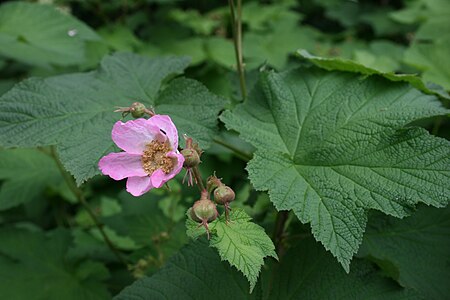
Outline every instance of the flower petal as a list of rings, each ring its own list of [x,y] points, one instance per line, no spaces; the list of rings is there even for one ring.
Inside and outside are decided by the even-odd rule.
[[[156,188],[158,188],[162,187],[164,183],[168,181],[168,178],[166,181],[166,174],[160,169],[159,169],[155,171],[150,175],[152,185]]]
[[[99,168],[104,175],[108,175],[115,180],[121,180],[127,177],[138,176],[143,176],[147,175],[142,166],[141,155],[131,154],[124,152],[118,153],[111,153],[101,158],[99,162]]]
[[[167,174],[165,173],[160,169],[159,169],[152,173],[150,177],[151,179],[152,185],[157,188],[158,188],[162,187],[164,183],[165,183],[177,175],[181,170],[183,166],[184,160],[184,159],[183,155],[177,152],[173,151],[167,153],[166,157],[171,157],[176,159],[176,164],[171,172]]]
[[[120,121],[115,123],[112,132],[112,138],[116,145],[125,151],[132,154],[142,154],[147,144],[154,140],[157,140],[162,142],[166,141],[163,135],[160,131],[158,127],[148,120],[143,118],[139,118],[141,119],[131,120],[124,123]]]
[[[152,117],[149,120],[153,125],[163,130],[166,134],[172,147],[172,149],[177,149],[178,145],[178,134],[177,129],[175,125],[172,121],[170,117],[166,115],[156,115]]]
[[[142,177],[130,177],[128,178],[126,186],[127,186],[127,191],[134,196],[140,196],[144,194],[153,188],[151,181],[149,176],[146,176]]]

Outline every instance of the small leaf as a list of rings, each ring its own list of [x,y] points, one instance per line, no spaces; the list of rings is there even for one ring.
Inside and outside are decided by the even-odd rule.
[[[450,275],[449,255],[450,251],[450,207],[439,209],[428,207],[421,207],[415,214],[402,220],[382,215],[378,215],[369,223],[359,255],[371,258],[392,277],[397,280],[402,286],[415,289],[426,299],[445,299],[450,293],[450,286],[448,282]]]
[[[297,69],[282,73],[267,72],[262,74],[259,83],[246,102],[236,107],[233,112],[227,111],[221,116],[228,128],[238,131],[243,139],[253,144],[258,149],[248,165],[249,177],[257,190],[269,190],[271,200],[278,210],[293,210],[302,223],[310,223],[315,238],[323,243],[326,249],[330,250],[347,271],[352,257],[357,251],[361,242],[367,218],[366,213],[367,209],[375,209],[397,217],[407,216],[416,203],[421,202],[438,207],[448,205],[450,191],[448,181],[450,161],[450,145],[448,141],[432,136],[422,128],[405,126],[416,120],[448,113],[435,97],[425,95],[403,83],[394,83],[378,76],[373,76],[363,79],[357,74],[338,72],[326,72],[314,68],[310,69]]]
[[[268,256],[278,259],[272,240],[267,235],[262,227],[252,222],[250,217],[241,209],[233,209],[230,214],[230,222],[226,223],[224,214],[220,218],[209,224],[209,228],[213,234],[210,241],[210,245],[218,250],[222,260],[226,260],[244,274],[250,283],[250,292],[255,287],[261,267],[264,263],[264,258]],[[187,225],[188,230],[187,234],[192,238],[197,238],[205,233],[205,227],[199,227],[197,222],[192,221],[188,216]]]

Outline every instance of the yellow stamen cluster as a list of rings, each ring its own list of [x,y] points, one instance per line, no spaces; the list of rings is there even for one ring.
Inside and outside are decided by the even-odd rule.
[[[159,168],[165,173],[170,173],[173,168],[175,163],[173,159],[169,157],[165,157],[167,153],[172,150],[168,142],[162,143],[157,141],[153,141],[147,145],[145,150],[142,156],[142,164],[144,169],[146,173],[150,175]]]

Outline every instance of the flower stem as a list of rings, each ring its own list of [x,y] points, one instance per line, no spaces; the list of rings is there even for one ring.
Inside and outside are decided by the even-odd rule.
[[[239,78],[242,97],[243,99],[247,99],[247,93],[246,88],[244,66],[243,60],[242,41],[242,0],[237,0],[237,8],[235,5],[233,0],[229,0],[228,3],[229,3],[231,18],[231,23],[233,34],[233,41],[235,52],[237,67]]]
[[[77,186],[75,182],[73,177],[66,171],[59,158],[56,152],[56,149],[53,145],[51,148],[51,156],[55,161],[60,172],[67,184],[71,191],[75,196],[79,202],[85,209],[100,232],[103,238],[107,245],[119,261],[128,267],[127,263],[120,253],[115,247],[107,235],[103,228],[103,225],[97,217],[92,209],[87,202],[82,190]]]
[[[192,168],[192,172],[195,179],[195,181],[201,193],[202,192],[206,190],[204,186],[201,174],[199,170],[198,166],[196,166]]]

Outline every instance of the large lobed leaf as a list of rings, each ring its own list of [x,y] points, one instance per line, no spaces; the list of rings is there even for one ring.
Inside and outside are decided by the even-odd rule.
[[[29,64],[41,66],[49,66],[53,64],[65,66],[79,64],[86,61],[85,46],[87,41],[91,41],[100,40],[100,38],[93,30],[83,23],[71,16],[63,13],[52,6],[32,3],[16,2],[11,2],[0,5],[0,54]]]
[[[158,94],[161,84],[168,76],[181,73],[190,61],[185,57],[168,57],[151,59],[132,54],[121,53],[104,58],[99,69],[93,72],[64,75],[47,78],[31,78],[20,83],[0,98],[0,145],[7,147],[31,147],[47,145],[57,145],[58,152],[64,165],[75,177],[79,184],[98,173],[97,161],[104,155],[114,150],[111,134],[112,125],[120,118],[120,114],[113,112],[116,106],[128,106],[136,100],[154,107],[157,113],[169,114],[178,128],[180,134],[187,133],[199,142],[201,146],[208,146],[211,134],[216,130],[217,115],[224,104],[223,100],[212,94],[202,85],[196,81],[183,78],[171,81],[162,93]]]
[[[369,224],[360,251],[358,255],[370,257],[390,276],[396,280],[403,286],[417,290],[425,299],[444,299],[450,295],[450,261],[449,257],[450,249],[450,207],[443,209],[438,209],[430,207],[421,207],[415,214],[402,220],[382,215],[375,216]]]
[[[228,128],[237,130],[245,140],[258,148],[247,168],[251,180],[257,190],[268,190],[272,201],[278,210],[293,210],[302,223],[311,223],[312,231],[316,239],[335,255],[348,272],[351,258],[356,253],[361,242],[366,222],[366,210],[375,209],[397,217],[405,217],[416,203],[421,202],[438,207],[445,206],[449,200],[450,152],[449,142],[429,135],[424,129],[404,126],[418,119],[447,113],[434,96],[425,95],[405,84],[390,82],[375,75],[364,80],[358,75],[339,72],[326,72],[313,69],[297,69],[281,74],[270,72],[263,73],[257,86],[248,100],[231,111],[225,112],[222,117]]]
[[[229,222],[227,223],[224,214],[208,226],[213,233],[209,245],[217,249],[222,260],[226,260],[233,266],[243,273],[250,283],[250,291],[252,291],[256,285],[261,268],[264,264],[264,257],[272,257],[278,259],[273,243],[267,235],[262,227],[252,222],[250,217],[241,209],[233,209],[230,213]],[[192,238],[196,239],[201,235],[205,234],[205,228],[188,218],[186,222],[187,230],[187,234]]]

